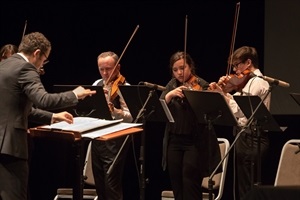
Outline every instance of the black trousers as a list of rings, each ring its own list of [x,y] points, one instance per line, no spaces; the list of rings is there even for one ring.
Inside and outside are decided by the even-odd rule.
[[[122,181],[124,165],[126,160],[126,156],[131,143],[128,139],[120,153],[113,166],[112,165],[112,169],[109,174],[108,171],[113,163],[125,139],[125,137],[121,137],[119,138],[113,139],[106,141],[92,140],[92,148],[91,152],[92,160],[92,166],[95,183],[96,189],[98,196],[98,200],[122,200],[123,198]]]
[[[172,189],[176,200],[202,200],[202,186],[201,188],[203,178],[202,176],[199,149],[196,148],[195,144],[194,137],[181,135],[172,134],[170,137],[167,153],[167,165],[171,182]]]
[[[247,193],[253,188],[253,185],[257,183],[257,171],[258,167],[258,158],[262,162],[266,155],[269,145],[269,140],[266,132],[261,132],[260,137],[255,133],[249,133],[243,132],[238,139],[235,146],[236,160],[237,179],[238,191],[238,199],[242,200]],[[260,147],[260,152],[258,152],[258,144]],[[260,145],[259,143],[259,137],[260,139]],[[258,157],[260,153],[260,158]]]
[[[26,160],[3,154],[0,154],[0,200],[26,200],[27,198],[28,175],[29,171],[28,165],[28,161]]]

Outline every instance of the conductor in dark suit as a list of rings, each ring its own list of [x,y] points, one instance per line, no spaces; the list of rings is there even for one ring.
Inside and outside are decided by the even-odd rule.
[[[24,36],[20,45],[18,53],[0,62],[0,92],[1,96],[0,101],[0,200],[26,200],[27,196],[28,176],[29,172],[28,165],[28,150],[27,137],[28,121],[31,120],[35,122],[46,124],[50,124],[55,121],[66,121],[69,123],[73,123],[73,116],[67,112],[63,112],[59,114],[54,114],[45,110],[56,109],[74,105],[78,103],[78,99],[82,99],[88,96],[95,94],[95,92],[80,86],[72,91],[51,94],[46,91],[40,79],[39,70],[48,59],[51,49],[51,44],[43,34],[38,32],[34,32]]]

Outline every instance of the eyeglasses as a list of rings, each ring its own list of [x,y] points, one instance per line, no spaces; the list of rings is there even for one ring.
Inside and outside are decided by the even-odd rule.
[[[45,56],[46,60],[44,60],[43,65],[47,65],[45,64],[49,63],[49,60],[45,53],[42,51],[41,51],[44,56]]]
[[[240,63],[232,64],[231,67],[233,68],[237,68],[239,65],[240,64],[244,62],[238,62]]]

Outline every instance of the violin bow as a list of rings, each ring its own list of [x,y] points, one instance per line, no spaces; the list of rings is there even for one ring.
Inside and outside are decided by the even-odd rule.
[[[25,23],[22,36],[21,42],[22,42],[25,35],[26,30],[27,26],[27,20],[25,20]],[[46,74],[45,73],[45,69],[44,71],[43,65],[39,70],[39,74],[42,75]]]
[[[236,5],[235,15],[234,20],[234,24],[233,28],[232,37],[231,43],[230,50],[229,54],[230,62],[228,62],[226,75],[229,75],[231,71],[232,63],[232,55],[234,50],[236,34],[238,22],[240,7],[240,3],[239,1]]]
[[[187,29],[188,21],[188,17],[186,14],[185,21],[185,25],[184,40],[184,58],[183,73],[183,85],[185,85],[185,76],[184,71],[186,63],[186,56],[187,40]]]
[[[27,20],[25,20],[25,23],[22,36],[21,41],[23,40],[26,30],[27,26]]]
[[[129,40],[126,45],[124,49],[116,63],[109,77],[105,83],[106,86],[108,83],[109,83],[112,76],[115,70],[121,59],[123,55],[130,43],[132,39],[137,31],[139,27],[139,25],[137,25]]]

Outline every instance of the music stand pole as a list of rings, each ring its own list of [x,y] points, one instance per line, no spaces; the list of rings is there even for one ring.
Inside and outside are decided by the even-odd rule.
[[[244,127],[243,127],[241,131],[238,132],[233,142],[224,156],[218,164],[214,170],[209,177],[208,182],[209,198],[209,200],[213,200],[212,196],[213,192],[213,189],[214,181],[212,180],[218,169],[222,164],[226,158],[229,154],[231,150],[234,146],[236,142],[240,136],[243,131],[248,127],[246,126]]]
[[[117,154],[107,172],[108,175],[110,173],[116,161],[125,145],[129,137],[129,135],[127,135],[124,141]],[[149,95],[150,97],[148,97],[147,101],[146,102],[140,110],[136,118],[133,123],[137,123],[139,119],[142,115],[144,111],[146,104],[148,101],[152,95],[153,91],[151,94],[151,96]]]
[[[213,180],[212,180],[218,169],[221,165],[225,159],[229,154],[231,150],[232,149],[239,138],[242,132],[246,130],[252,122],[255,112],[257,111],[259,106],[255,110],[252,115],[248,120],[246,124],[237,134],[233,142],[224,156],[218,164],[214,170],[209,177],[208,181],[209,195],[209,200],[214,200],[212,199],[213,185]]]
[[[145,175],[145,138],[145,123],[146,121],[144,116],[143,115],[144,111],[145,113],[145,108],[153,94],[153,92],[156,90],[150,90],[147,98],[139,112],[135,120],[136,123],[139,119],[139,118],[143,116],[143,130],[141,136],[140,156],[139,158],[140,162],[140,200],[144,200],[145,198],[145,190],[146,186]],[[154,111],[152,110],[148,115],[152,115],[150,114]]]
[[[215,121],[223,115],[219,114],[216,118],[215,116],[215,119],[211,119],[207,114],[204,114],[204,118],[206,122],[208,129],[209,134],[212,134],[214,121]],[[209,200],[212,200],[212,194],[214,182],[211,177],[210,179],[209,177],[208,184],[209,196]],[[223,161],[226,157],[225,155],[224,157],[218,165],[214,170],[215,171],[217,171],[217,170],[222,163]],[[210,153],[210,149],[209,152],[209,157],[211,157]],[[211,146],[210,141],[209,142],[209,146]],[[214,173],[216,172],[212,172]]]
[[[112,163],[109,168],[106,174],[110,174],[111,170],[112,170],[115,163],[120,154],[124,147],[129,137],[129,135],[127,135],[120,148]]]
[[[143,129],[141,139],[140,156],[139,161],[140,159],[140,181],[139,179],[140,185],[140,200],[144,200],[145,198],[145,182],[146,184],[145,177],[145,135],[144,128],[145,130],[145,120],[143,116]],[[145,111],[145,108],[153,94],[153,92],[156,90],[150,90],[147,98],[139,112],[134,121],[134,123],[137,123],[138,121],[143,115]],[[124,141],[117,154],[107,172],[108,175],[111,171],[116,161],[125,145],[129,137],[129,135],[127,135]],[[147,115],[149,115],[154,111],[152,111]]]

